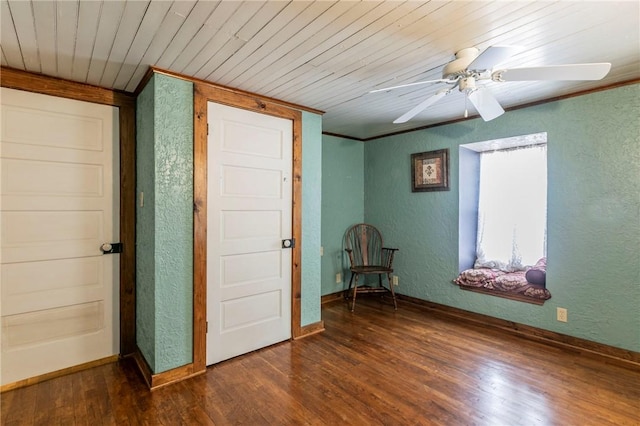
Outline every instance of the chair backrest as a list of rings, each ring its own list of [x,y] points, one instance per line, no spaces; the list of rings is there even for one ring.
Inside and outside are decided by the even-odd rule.
[[[352,264],[351,266],[357,266],[382,265],[382,253],[383,241],[380,232],[372,225],[361,223],[353,226],[348,229],[345,235],[345,248],[352,250],[349,257]]]

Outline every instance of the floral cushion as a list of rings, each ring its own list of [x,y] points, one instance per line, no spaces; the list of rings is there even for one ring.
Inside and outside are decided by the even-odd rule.
[[[455,281],[457,284],[475,287],[482,287],[489,283],[493,282],[497,277],[506,274],[506,273],[502,271],[485,268],[481,268],[477,269],[468,269],[462,272]]]
[[[495,288],[504,291],[514,291],[520,287],[527,285],[528,283],[525,277],[525,272],[521,271],[510,273],[500,276],[495,279]]]
[[[542,286],[532,284],[527,281],[526,275],[528,271],[518,271],[509,273],[495,269],[483,268],[469,269],[462,272],[454,281],[455,284],[462,286],[480,288],[501,292],[522,295],[538,299],[546,300],[551,298],[550,292]],[[534,267],[544,267],[539,261]],[[544,265],[546,265],[546,259],[544,259]]]

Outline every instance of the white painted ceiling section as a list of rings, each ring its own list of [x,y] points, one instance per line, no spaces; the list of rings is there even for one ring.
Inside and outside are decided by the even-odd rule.
[[[586,81],[486,83],[495,97],[506,108],[640,78],[640,1],[380,1],[222,1],[51,1],[1,0],[1,64],[5,66],[119,90],[134,91],[150,65],[224,85],[325,111],[322,130],[362,139],[461,118],[466,107],[462,93],[451,94],[403,125],[391,122],[442,88],[438,85],[428,85],[370,94],[369,90],[441,77],[441,69],[461,49],[469,47],[485,48],[495,45],[521,45],[527,49],[505,61],[501,68],[600,62],[612,62],[611,72],[601,81]],[[508,119],[508,113],[498,119]]]

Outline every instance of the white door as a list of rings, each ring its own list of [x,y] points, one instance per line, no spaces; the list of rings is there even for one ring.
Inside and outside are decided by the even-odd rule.
[[[292,121],[209,102],[208,107],[209,136],[208,141],[207,295],[207,366],[290,338],[291,334],[291,248],[282,248],[282,240],[292,238]]]
[[[114,355],[119,353],[118,274],[118,255],[103,255],[100,248],[104,242],[118,242],[119,195],[118,186],[119,170],[117,166],[118,112],[117,108],[3,88],[1,94],[1,228],[1,324],[2,334],[1,383],[6,384]]]

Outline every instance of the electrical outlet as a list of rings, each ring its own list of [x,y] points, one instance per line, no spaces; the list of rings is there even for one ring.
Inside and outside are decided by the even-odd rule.
[[[398,286],[399,284],[399,277],[394,275],[393,277],[392,275],[392,283],[394,286]]]
[[[342,283],[342,275],[341,273],[337,273],[336,276],[336,283]]]
[[[568,316],[567,309],[565,308],[557,307],[557,320],[561,322],[567,322],[568,320]]]

